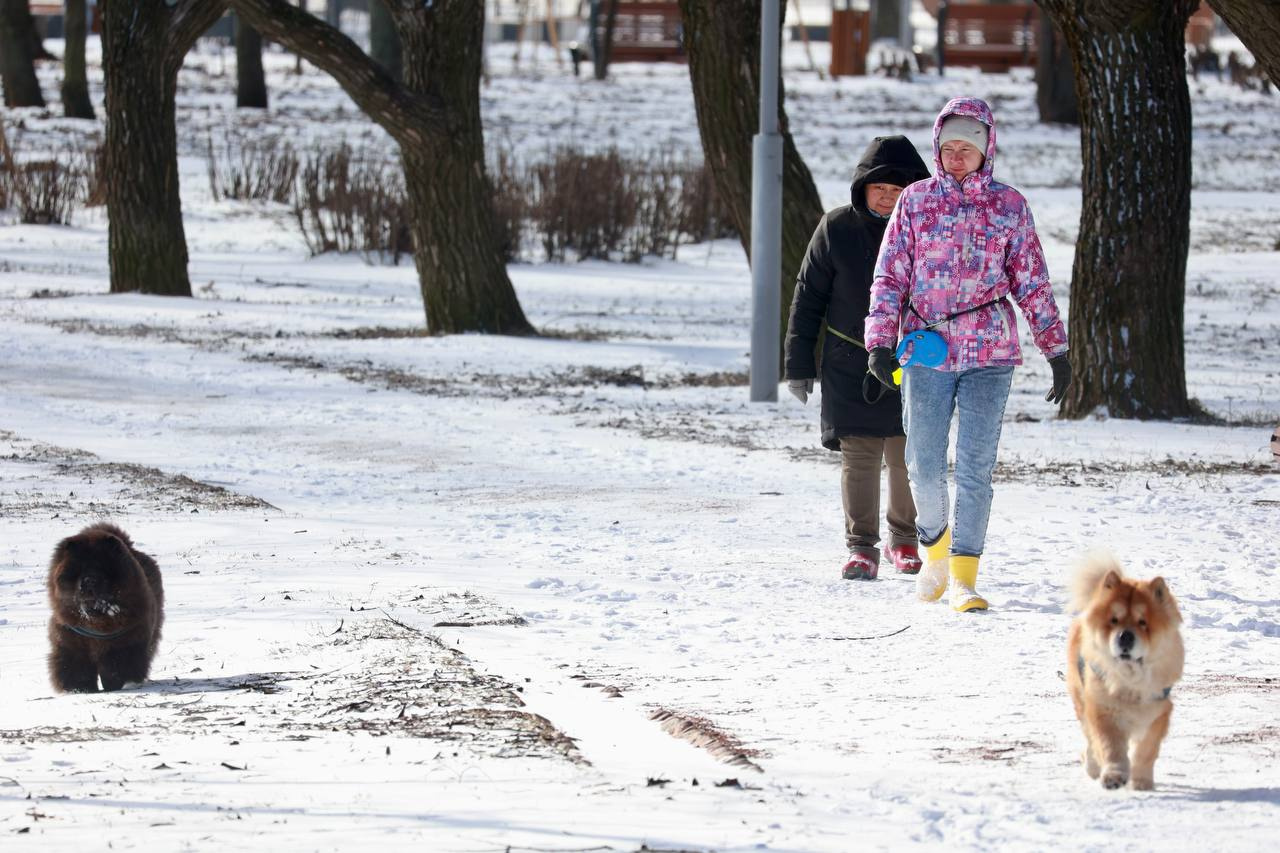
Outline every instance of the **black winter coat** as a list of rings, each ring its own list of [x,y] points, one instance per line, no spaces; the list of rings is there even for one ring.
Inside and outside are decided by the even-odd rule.
[[[852,204],[826,212],[814,233],[801,266],[792,303],[785,346],[785,379],[816,379],[815,352],[817,339],[824,322],[830,329],[825,336],[822,355],[821,398],[822,445],[838,451],[841,436],[893,437],[903,435],[900,393],[886,389],[876,404],[865,401],[862,382],[867,375],[867,351],[861,346],[840,338],[840,334],[861,342],[875,264],[887,221],[866,208],[864,188],[868,183],[890,183],[903,186],[929,177],[929,172],[913,145],[903,135],[874,138],[856,169],[851,189]],[[883,386],[873,380],[867,386],[873,400]]]

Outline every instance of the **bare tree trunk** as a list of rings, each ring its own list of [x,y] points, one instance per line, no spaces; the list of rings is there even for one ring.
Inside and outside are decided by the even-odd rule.
[[[1071,54],[1051,17],[1047,14],[1040,15],[1036,74],[1037,100],[1040,122],[1080,125],[1079,106],[1075,88],[1075,78]]]
[[[263,42],[260,34],[237,15],[235,19],[235,41],[237,61],[237,107],[264,109],[268,108],[268,96],[262,59]]]
[[[88,89],[85,53],[87,22],[85,0],[66,0],[64,11],[64,34],[65,40],[64,61],[64,74],[61,93],[65,115],[70,118],[95,119],[95,115]]]
[[[710,169],[718,197],[722,200],[749,256],[750,252],[753,139],[759,127],[759,60],[761,0],[680,0],[687,55],[704,158]],[[814,230],[824,211],[811,175],[793,143],[783,105],[783,87],[779,81],[779,125],[783,139],[782,282],[779,350],[781,354],[797,272]],[[850,145],[850,157],[857,157],[864,142]]]
[[[1280,3],[1275,0],[1208,0],[1209,5],[1226,23],[1229,28],[1252,54],[1265,72],[1273,85],[1280,87]]]
[[[405,86],[398,85],[384,68],[334,28],[299,11],[285,0],[231,0],[231,5],[266,37],[297,53],[332,75],[363,111],[384,128],[399,144],[413,222],[414,252],[429,333],[482,332],[504,334],[533,334],[517,299],[500,252],[485,163],[479,96],[483,46],[484,4],[468,0],[436,0],[429,4],[399,0],[389,6],[403,49]]]
[[[370,24],[370,54],[373,59],[384,67],[397,82],[403,82],[403,67],[400,40],[392,18],[385,4],[388,0],[369,0]]]
[[[199,35],[215,21],[225,7],[221,0],[182,0],[172,7],[166,0],[101,0],[103,57],[107,117],[104,165],[112,180],[107,181],[108,251],[112,293],[140,291],[149,294],[191,296],[179,192],[175,115],[176,78],[184,56]]]
[[[599,0],[604,4],[608,4],[608,9],[603,36],[599,38],[597,48],[593,56],[594,76],[598,81],[606,79],[612,55],[612,50],[619,0]]]
[[[1073,58],[1080,104],[1083,171],[1082,216],[1074,263],[1069,323],[1071,357],[1076,377],[1061,410],[1068,417],[1084,417],[1102,405],[1112,416],[1143,419],[1184,417],[1196,413],[1186,393],[1184,350],[1184,299],[1191,185],[1191,117],[1184,58],[1184,28],[1197,0],[1039,0],[1061,30]]]
[[[0,83],[3,87],[4,105],[8,107],[44,107],[45,103],[35,71],[36,50],[32,49],[40,44],[34,21],[28,7],[28,0],[0,0]]]

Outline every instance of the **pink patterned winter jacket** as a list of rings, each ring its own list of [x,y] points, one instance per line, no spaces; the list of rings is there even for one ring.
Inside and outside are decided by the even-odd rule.
[[[1068,352],[1066,333],[1055,302],[1043,254],[1027,202],[1018,191],[993,179],[992,171],[996,148],[996,132],[989,105],[977,98],[955,98],[948,103],[936,119],[933,136],[935,176],[910,185],[899,198],[882,241],[871,291],[871,307],[864,326],[866,347],[895,347],[900,336],[927,324],[906,306],[908,302],[930,323],[998,298],[997,304],[964,314],[933,328],[948,341],[948,358],[938,369],[957,371],[978,367],[1022,364],[1015,312],[1006,296],[1012,296],[1028,321],[1037,347],[1048,358]],[[938,139],[943,119],[954,114],[973,117],[989,126],[989,137],[983,165],[960,184],[943,170]]]

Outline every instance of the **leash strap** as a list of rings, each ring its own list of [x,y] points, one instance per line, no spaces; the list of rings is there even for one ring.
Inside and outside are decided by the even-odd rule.
[[[863,341],[859,340],[847,335],[828,325],[827,324],[826,330],[831,334],[842,340],[855,345],[865,350],[867,349]]]
[[[887,389],[868,372],[863,378],[862,393],[864,401],[869,405],[874,405],[878,403]],[[843,333],[828,324],[826,328],[827,332],[842,340],[866,350],[868,350],[864,342]]]
[[[1003,302],[1006,297],[1003,296],[984,303],[956,312],[945,317],[941,320],[931,323],[918,311],[909,300],[907,304],[908,309],[917,316],[920,320],[926,324],[923,328],[929,330],[948,322],[960,316],[980,310],[997,304]]]

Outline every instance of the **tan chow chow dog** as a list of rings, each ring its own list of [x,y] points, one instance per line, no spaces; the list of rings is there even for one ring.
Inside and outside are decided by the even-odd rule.
[[[1176,602],[1162,577],[1141,581],[1127,579],[1113,557],[1094,556],[1077,571],[1072,584],[1072,609],[1078,613],[1069,630],[1067,681],[1074,707],[1087,741],[1082,761],[1090,778],[1100,778],[1103,787],[1115,790],[1131,780],[1134,790],[1153,789],[1153,766],[1168,728],[1172,711],[1170,692],[1183,673],[1184,651],[1179,629],[1181,618]]]

